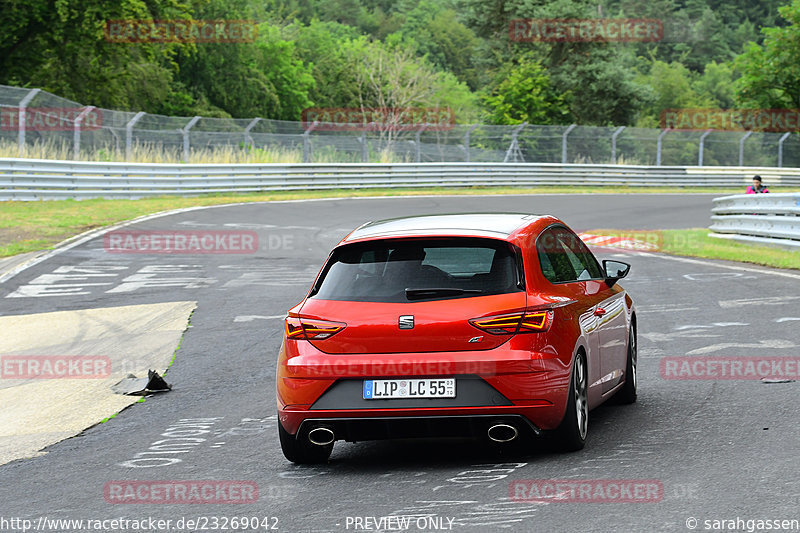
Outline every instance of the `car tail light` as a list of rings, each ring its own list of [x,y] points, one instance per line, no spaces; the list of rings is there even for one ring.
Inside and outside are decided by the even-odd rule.
[[[285,330],[287,339],[304,340],[320,340],[327,339],[346,328],[346,324],[344,323],[314,319],[291,317],[285,318]]]
[[[529,309],[524,312],[471,319],[469,322],[476,328],[494,335],[503,335],[521,333],[533,333],[544,332],[548,330],[553,318],[553,309]]]

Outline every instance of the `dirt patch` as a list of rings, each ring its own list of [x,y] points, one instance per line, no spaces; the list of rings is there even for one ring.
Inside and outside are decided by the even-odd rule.
[[[24,228],[0,228],[0,246],[3,246],[26,240],[32,240],[49,239],[48,237],[32,230],[28,230]]]
[[[5,246],[26,241],[42,241],[48,245],[56,244],[64,240],[79,234],[103,226],[95,224],[74,228],[51,228],[47,229],[39,228],[0,228],[0,246]]]

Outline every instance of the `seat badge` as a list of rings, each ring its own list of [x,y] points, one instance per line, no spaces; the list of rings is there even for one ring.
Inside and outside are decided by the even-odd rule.
[[[414,329],[414,315],[400,315],[398,321],[399,329]]]
[[[468,342],[471,343],[476,343],[480,342],[483,338],[483,336],[478,336],[476,337],[470,338]]]

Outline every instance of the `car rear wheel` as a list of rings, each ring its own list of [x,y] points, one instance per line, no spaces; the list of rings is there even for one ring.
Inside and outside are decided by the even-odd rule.
[[[312,464],[323,463],[327,461],[331,455],[334,444],[318,445],[312,443],[305,439],[301,439],[288,433],[279,422],[278,427],[279,437],[282,450],[284,455],[288,460],[298,464]]]
[[[584,448],[588,430],[588,389],[587,384],[588,374],[585,355],[579,352],[576,357],[571,378],[566,413],[559,427],[556,431],[559,448],[565,451],[576,451]]]
[[[624,404],[631,404],[635,402],[637,398],[637,345],[636,332],[635,328],[631,327],[629,335],[628,349],[625,382],[618,394],[619,401]]]

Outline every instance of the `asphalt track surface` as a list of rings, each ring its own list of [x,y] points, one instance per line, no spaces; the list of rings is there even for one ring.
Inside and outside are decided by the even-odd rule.
[[[691,531],[745,531],[749,520],[800,519],[800,479],[797,399],[800,382],[767,384],[757,380],[663,380],[658,365],[663,356],[721,356],[798,357],[800,310],[800,275],[733,263],[688,260],[608,249],[595,250],[600,258],[617,258],[633,264],[631,275],[621,283],[635,299],[639,313],[639,401],[631,406],[605,405],[589,413],[589,442],[582,452],[563,454],[536,443],[517,450],[494,450],[472,441],[338,442],[328,465],[296,466],[284,460],[277,439],[274,391],[275,361],[282,335],[282,314],[302,298],[331,247],[350,230],[368,220],[415,214],[487,211],[554,213],[580,232],[594,228],[646,229],[700,227],[708,225],[711,195],[636,195],[449,197],[334,200],[241,205],[191,211],[147,220],[126,228],[139,230],[248,229],[258,233],[260,250],[250,255],[147,255],[106,253],[101,236],[46,259],[0,285],[0,314],[7,315],[196,299],[198,306],[167,379],[175,389],[128,408],[112,420],[48,448],[45,455],[0,466],[0,530],[16,531],[9,519],[77,519],[172,519],[172,531],[199,531],[203,528],[174,527],[180,517],[261,517],[270,529],[285,532],[395,530],[396,523],[374,523],[382,517],[413,517],[406,531],[436,531],[435,525],[461,532],[521,531],[566,532],[607,531]],[[118,480],[243,480],[258,484],[259,500],[248,504],[114,504],[103,498],[106,483]],[[627,503],[519,502],[509,499],[509,486],[520,480],[651,480],[663,487],[659,501]],[[119,267],[71,295],[7,297],[39,276],[70,265]],[[200,442],[181,453],[142,455],[183,419],[212,419]],[[143,467],[136,457],[178,458],[164,465]],[[741,519],[739,528],[704,521]],[[80,531],[63,525],[49,530]],[[144,527],[128,531],[169,531]],[[206,530],[213,530],[214,520],[205,521]]]

